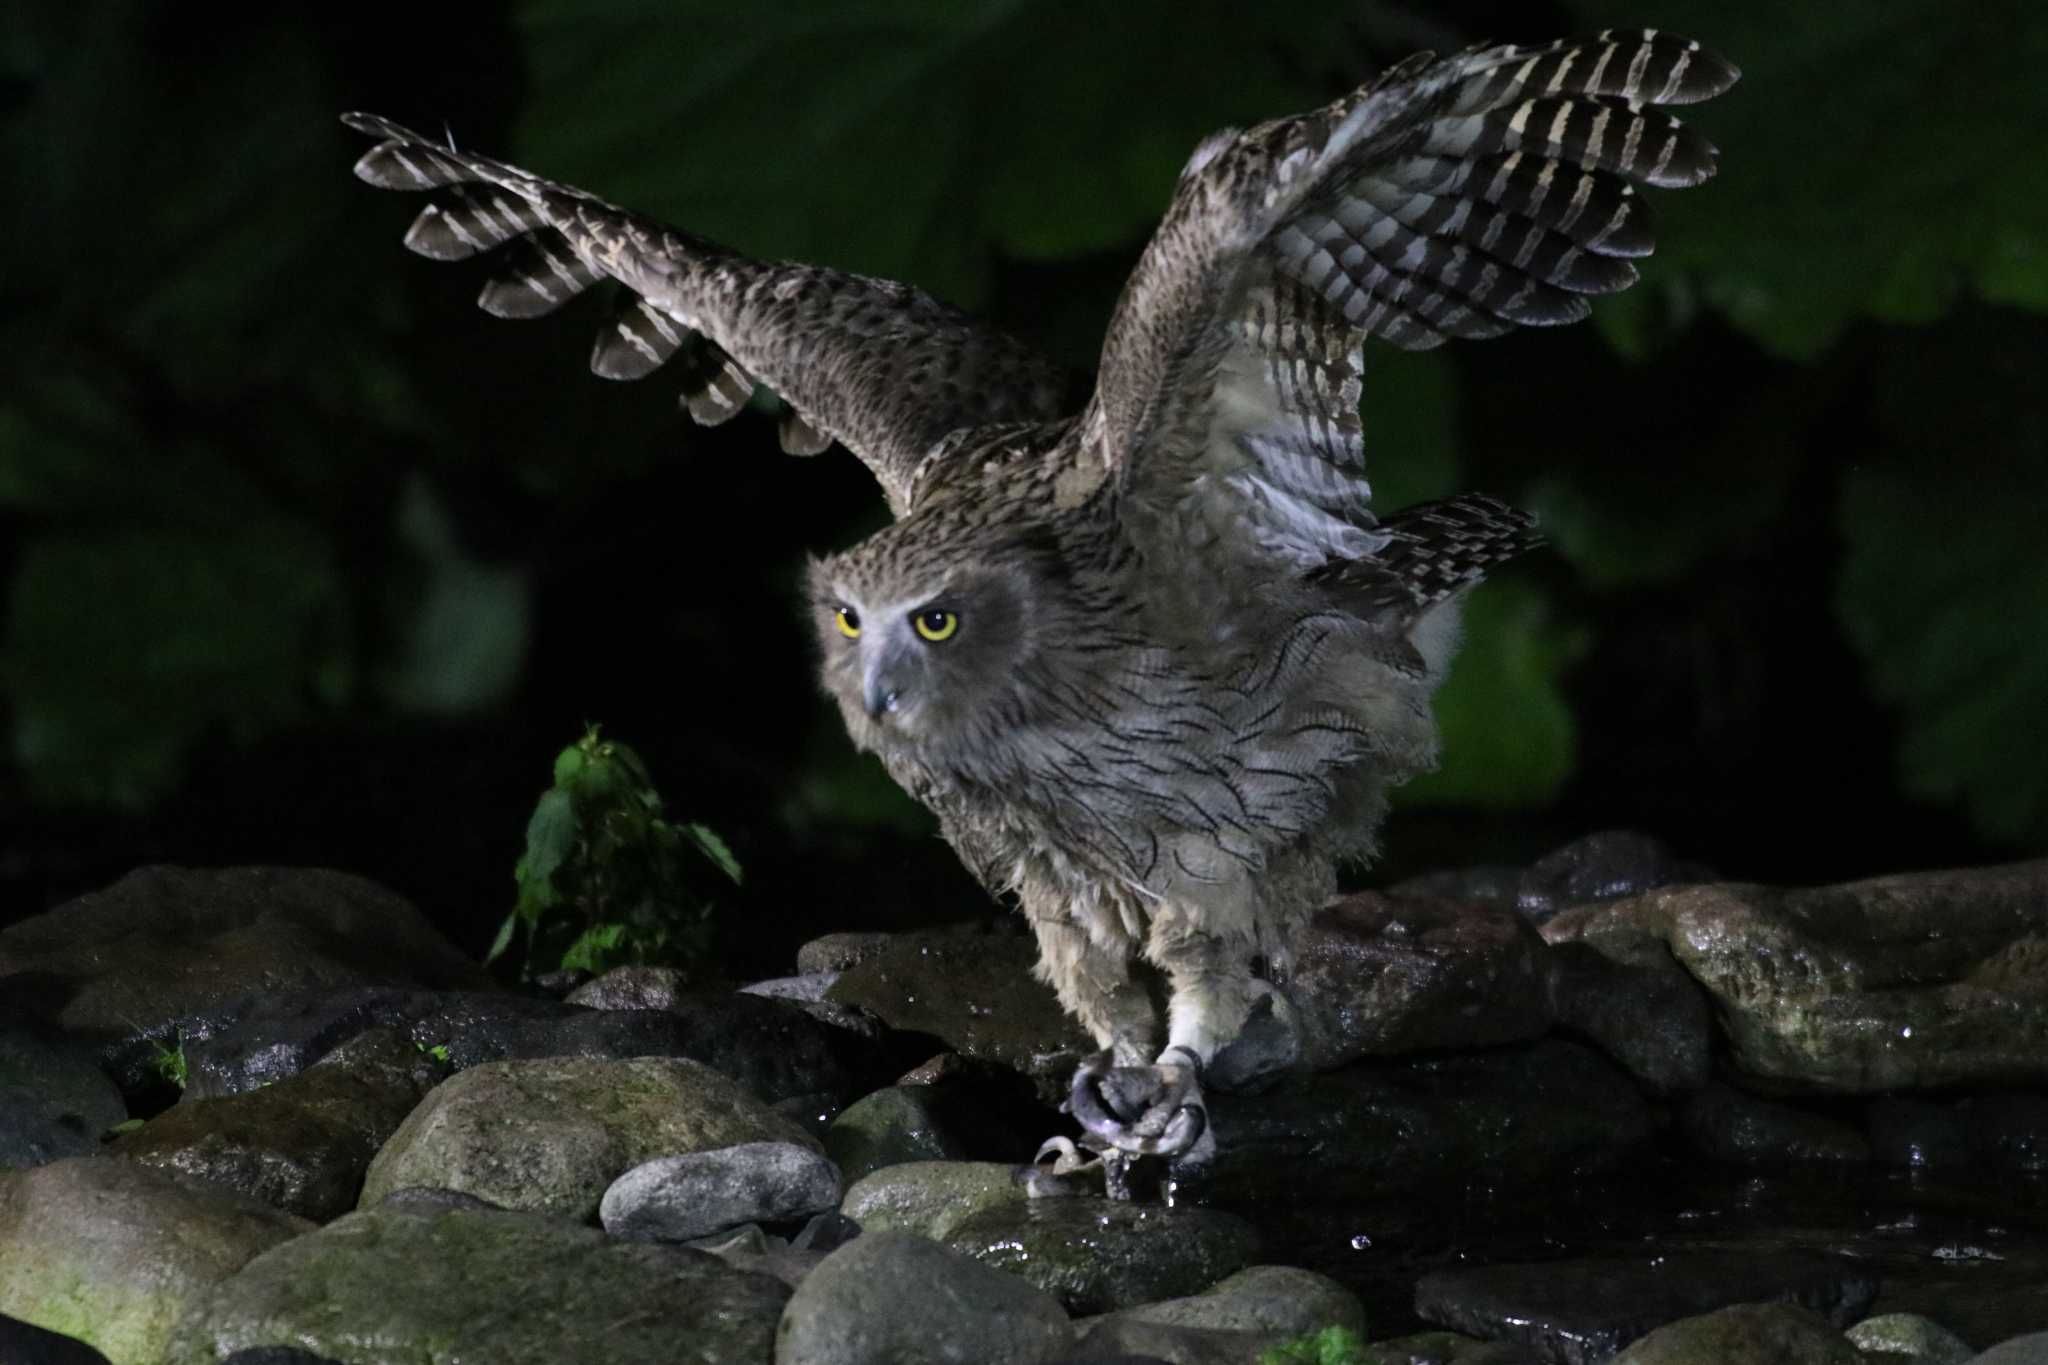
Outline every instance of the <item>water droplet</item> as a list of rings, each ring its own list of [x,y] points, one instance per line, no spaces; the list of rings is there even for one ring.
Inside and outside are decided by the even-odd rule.
[[[1372,1246],[1372,1238],[1367,1234],[1361,1233],[1353,1236],[1350,1240],[1351,1249],[1360,1251],[1369,1250]]]

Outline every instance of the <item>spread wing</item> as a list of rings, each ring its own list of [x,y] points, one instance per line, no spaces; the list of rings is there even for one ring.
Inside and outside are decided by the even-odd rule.
[[[1124,520],[1145,543],[1240,562],[1246,555],[1310,572],[1384,550],[1390,538],[1372,519],[1358,412],[1362,340],[1373,334],[1408,349],[1582,318],[1590,296],[1627,288],[1653,242],[1638,185],[1692,186],[1714,173],[1715,149],[1660,106],[1702,101],[1730,87],[1739,73],[1692,41],[1651,30],[1534,47],[1490,46],[1439,61],[1424,53],[1324,109],[1206,140],[1183,173],[1173,204],[1128,284],[1107,335],[1096,392],[1081,422],[1099,476],[1114,478]]]
[[[413,251],[443,261],[496,252],[500,261],[478,304],[498,317],[543,316],[605,278],[623,286],[592,351],[592,370],[611,379],[637,379],[670,364],[692,416],[706,424],[724,421],[746,403],[758,382],[785,400],[781,442],[790,453],[811,454],[838,440],[872,470],[899,516],[905,510],[916,466],[944,436],[963,427],[1057,419],[1064,385],[1056,367],[1028,347],[909,286],[820,267],[754,260],[512,166],[451,148],[375,115],[343,115],[347,126],[382,140],[355,165],[357,177],[381,188],[435,192],[404,239]]]

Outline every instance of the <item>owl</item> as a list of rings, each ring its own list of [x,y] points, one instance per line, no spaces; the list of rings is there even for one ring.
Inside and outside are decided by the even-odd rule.
[[[1531,517],[1480,494],[1374,515],[1358,411],[1366,339],[1411,349],[1582,319],[1592,297],[1628,287],[1653,242],[1640,186],[1692,187],[1714,173],[1715,149],[1667,110],[1724,92],[1739,73],[1691,40],[1647,30],[1410,58],[1327,107],[1206,138],[1194,151],[1112,314],[1091,398],[1069,411],[1057,369],[1030,348],[905,285],[806,264],[761,262],[549,180],[360,113],[343,121],[380,141],[354,168],[371,185],[432,193],[405,243],[436,260],[496,254],[479,305],[500,317],[537,317],[606,279],[620,286],[591,358],[599,376],[634,380],[666,366],[699,422],[727,420],[763,385],[781,399],[780,443],[793,454],[844,444],[874,473],[895,519],[884,531],[809,568],[822,680],[856,743],[937,815],[944,837],[990,889],[1013,896],[1036,936],[1041,977],[1102,1049],[1076,1071],[1069,1102],[1084,1136],[1047,1144],[1058,1169],[1161,1155],[1199,1158],[1212,1146],[1202,1089],[1287,1063],[1284,981],[1294,932],[1334,892],[1336,868],[1371,857],[1390,788],[1436,761],[1431,698],[1454,652],[1460,599],[1488,569],[1536,544]]]

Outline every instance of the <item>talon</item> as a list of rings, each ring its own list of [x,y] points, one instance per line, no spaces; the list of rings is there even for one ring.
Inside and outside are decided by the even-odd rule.
[[[1183,1154],[1201,1141],[1208,1127],[1199,1084],[1200,1062],[1191,1049],[1177,1046],[1163,1055],[1160,1062],[1147,1066],[1113,1067],[1106,1052],[1087,1059],[1077,1068],[1069,1098],[1071,1110],[1086,1132],[1084,1142],[1139,1156]]]

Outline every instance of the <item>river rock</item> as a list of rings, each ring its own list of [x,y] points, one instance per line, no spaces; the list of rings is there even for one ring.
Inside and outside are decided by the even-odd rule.
[[[783,1142],[755,1142],[655,1159],[626,1171],[605,1191],[599,1211],[604,1228],[617,1237],[681,1242],[747,1223],[780,1222],[806,1218],[837,1206],[843,1189],[838,1169],[813,1149]]]
[[[1148,1303],[1106,1315],[1090,1325],[1084,1340],[1091,1340],[1102,1325],[1122,1321],[1152,1323],[1207,1330],[1275,1334],[1286,1339],[1340,1326],[1362,1336],[1366,1328],[1365,1314],[1357,1296],[1336,1281],[1315,1272],[1290,1266],[1265,1265],[1248,1267],[1221,1280],[1198,1294]]]
[[[1711,1077],[1714,1030],[1707,994],[1679,965],[1663,942],[1646,934],[1612,934],[1558,943],[1551,950],[1549,983],[1553,1012],[1559,1031],[1587,1039],[1620,1065],[1652,1095],[1672,1099],[1701,1089]]]
[[[421,1099],[446,1073],[446,1068],[394,1030],[374,1030],[351,1041],[314,1067],[265,1088],[217,1098],[185,1100],[108,1145],[109,1154],[148,1166],[218,1183],[315,1222],[331,1219],[354,1207],[369,1163]]]
[[[1428,1331],[1375,1342],[1370,1347],[1379,1357],[1372,1365],[1538,1365],[1528,1348],[1518,1343],[1483,1341],[1452,1332]]]
[[[198,869],[143,867],[106,888],[0,930],[0,997],[94,1045],[110,1075],[125,1093],[151,1093],[161,1085],[151,1066],[159,1043],[208,1037],[254,1003],[257,982],[269,993],[330,990],[350,985],[496,990],[489,975],[445,940],[408,901],[366,879],[328,870],[266,867]]]
[[[2040,1332],[2010,1339],[1993,1346],[1970,1360],[1970,1365],[2039,1365],[2048,1359],[2048,1332]]]
[[[964,1159],[968,1154],[965,1146],[934,1111],[931,1086],[886,1086],[852,1103],[833,1120],[825,1135],[825,1148],[849,1180],[856,1180],[886,1166],[917,1161],[946,1161]]]
[[[1082,1197],[1035,1198],[1024,1205],[995,1206],[956,1224],[944,1239],[947,1246],[1026,1280],[1054,1295],[1071,1314],[1094,1314],[1193,1293],[1245,1267],[1257,1253],[1258,1235],[1243,1218],[1214,1209],[1137,1204]]]
[[[122,1365],[155,1365],[177,1320],[210,1286],[232,1274],[260,1252],[311,1231],[314,1225],[245,1195],[105,1157],[79,1157],[0,1175],[0,1312],[86,1342]]]
[[[1418,1281],[1414,1308],[1423,1319],[1475,1336],[1521,1343],[1540,1359],[1563,1365],[1594,1365],[1656,1327],[1727,1305],[1776,1299],[1820,1312],[1833,1322],[1835,1334],[1862,1314],[1876,1296],[1878,1284],[1868,1272],[1841,1258],[1793,1251],[1745,1252],[1684,1251],[1527,1264],[1501,1264],[1432,1272]]]
[[[1302,1031],[1301,1064],[1322,1071],[1363,1056],[1487,1046],[1539,1037],[1551,1024],[1547,950],[1540,936],[1512,911],[1459,901],[1386,896],[1367,892],[1340,899],[1317,912],[1298,938],[1286,991]]]
[[[1740,1071],[1783,1089],[1843,1093],[1968,1086],[2024,1086],[2048,1083],[2048,860],[1977,869],[1900,875],[1795,891],[1736,883],[1666,888],[1637,898],[1566,911],[1544,926],[1552,944],[1610,932],[1655,934],[1711,996]]]
[[[987,1209],[1021,1207],[1029,1198],[1020,1167],[1002,1163],[951,1161],[920,1161],[887,1166],[851,1183],[839,1208],[867,1234],[882,1231],[905,1231],[943,1241],[958,1224]]]
[[[1862,1133],[1848,1123],[1790,1105],[1755,1097],[1729,1086],[1714,1084],[1688,1099],[1679,1112],[1680,1127],[1693,1147],[1710,1159],[1747,1167],[1809,1162],[1860,1163],[1870,1159],[1870,1145]]]
[[[871,931],[829,933],[800,945],[796,955],[796,969],[799,974],[832,973],[843,972],[887,947],[895,936],[887,932]]]
[[[882,1063],[864,1058],[874,1047],[816,1021],[793,1004],[727,993],[689,998],[660,1009],[599,1009],[510,994],[349,988],[344,990],[267,996],[239,1011],[237,1019],[186,1047],[193,1078],[187,1093],[202,1095],[242,1093],[296,1074],[339,1044],[372,1027],[398,1028],[458,1071],[490,1061],[559,1056],[613,1057],[670,1056],[700,1061],[732,1077],[766,1100],[836,1105],[868,1074],[885,1074]]]
[[[1909,1313],[1890,1313],[1867,1318],[1851,1327],[1845,1334],[1850,1343],[1868,1355],[1878,1357],[1869,1365],[1886,1365],[1882,1357],[1889,1355],[1909,1358],[1901,1365],[1966,1365],[1977,1353],[1962,1339],[1929,1318]]]
[[[1614,1365],[1864,1365],[1864,1359],[1837,1327],[1811,1311],[1791,1304],[1741,1304],[1671,1323],[1648,1334],[1614,1358]]]
[[[234,1351],[288,1345],[344,1360],[576,1361],[578,1365],[632,1365],[677,1358],[681,1350],[703,1365],[758,1365],[769,1358],[775,1325],[789,1291],[770,1277],[731,1269],[713,1255],[689,1249],[611,1239],[596,1230],[539,1215],[454,1209],[423,1212],[387,1207],[348,1214],[319,1231],[256,1258],[213,1290],[180,1328],[163,1365],[209,1365]]]
[[[1022,1279],[989,1267],[920,1236],[897,1231],[866,1234],[828,1255],[792,1295],[776,1335],[774,1365],[951,1365],[972,1360],[977,1365],[1044,1365],[1067,1351],[1074,1333],[1056,1299]]]
[[[1527,867],[1487,866],[1433,872],[1405,880],[1390,889],[1390,894],[1479,901],[1514,910],[1538,924],[1561,910],[1574,906],[1637,895],[1663,886],[1716,880],[1708,868],[1676,856],[1668,846],[1648,834],[1629,830],[1596,831],[1557,848]]]
[[[951,1050],[1003,1065],[1032,1078],[1042,1099],[1055,1104],[1066,1097],[1076,1064],[1097,1049],[1087,1034],[1063,1011],[1051,989],[1032,976],[1038,949],[1030,935],[992,931],[974,935],[945,930],[898,934],[844,971],[826,994],[829,1001],[867,1009],[895,1030],[930,1035]]]
[[[92,1048],[49,1032],[18,1026],[0,1026],[0,1170],[23,1168],[70,1156],[91,1155],[98,1151],[103,1133],[129,1116],[119,1090],[99,1067]]]
[[[1287,1339],[1272,1331],[1216,1329],[1138,1320],[1117,1312],[1097,1320],[1088,1329],[1078,1352],[1066,1358],[1074,1365],[1100,1365],[1104,1361],[1162,1362],[1166,1365],[1254,1365]]]
[[[672,966],[629,964],[616,967],[577,986],[563,997],[564,1003],[600,1010],[664,1010],[688,1003],[702,994],[702,986],[691,972]]]
[[[410,1115],[370,1164],[360,1202],[367,1209],[395,1189],[415,1185],[463,1190],[508,1208],[542,1211],[594,1221],[605,1191],[622,1172],[654,1158],[760,1141],[790,1142],[816,1151],[822,1148],[801,1126],[775,1113],[725,1075],[683,1058],[545,1058],[489,1063],[461,1072],[434,1090]]]

